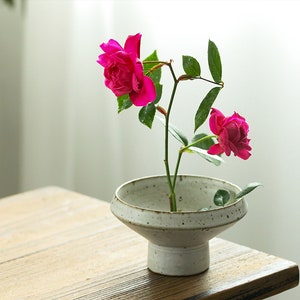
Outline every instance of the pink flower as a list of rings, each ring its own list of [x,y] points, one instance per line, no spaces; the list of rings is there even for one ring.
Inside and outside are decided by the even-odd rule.
[[[141,34],[136,34],[135,36],[128,36],[123,49],[117,41],[111,39],[106,43],[101,43],[100,48],[106,53],[99,55],[97,62],[104,67],[105,85],[118,97],[127,94],[129,94],[130,99],[135,106],[145,106],[149,103],[155,100],[156,96],[155,86],[151,79],[143,74],[143,66],[140,60],[140,46]]]
[[[251,154],[248,152],[252,149],[249,144],[250,139],[246,136],[248,135],[249,127],[244,117],[235,112],[232,116],[226,117],[218,110],[213,108],[210,116],[209,123],[211,131],[218,137],[218,143],[210,147],[208,151],[209,154],[217,155],[225,152],[228,157],[232,152],[237,156],[245,160],[249,158]]]

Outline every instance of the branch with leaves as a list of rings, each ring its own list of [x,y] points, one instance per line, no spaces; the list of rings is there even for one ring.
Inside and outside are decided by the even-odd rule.
[[[207,53],[209,70],[212,79],[202,77],[200,63],[192,56],[182,56],[182,65],[184,74],[176,76],[173,67],[173,61],[159,61],[156,50],[144,60],[140,61],[140,44],[141,34],[128,37],[123,48],[119,43],[114,40],[101,44],[101,48],[105,53],[99,56],[98,63],[104,67],[105,85],[112,90],[117,97],[119,113],[133,106],[142,106],[138,115],[140,122],[151,129],[155,117],[165,126],[164,145],[164,161],[169,190],[170,211],[177,211],[176,192],[175,188],[181,160],[183,153],[197,153],[209,162],[218,166],[222,161],[220,156],[223,152],[227,155],[233,154],[243,159],[248,159],[251,155],[248,135],[249,127],[245,119],[235,112],[232,116],[226,117],[219,111],[212,107],[224,84],[222,80],[222,65],[220,55],[217,47],[213,41],[209,40]],[[195,80],[203,81],[213,86],[201,101],[194,117],[194,136],[191,141],[174,125],[169,122],[178,86],[181,82]],[[163,87],[161,83],[162,67],[167,67],[172,75],[173,85],[167,108],[161,107],[160,102],[163,92]],[[180,142],[180,146],[174,172],[170,171],[169,152],[169,134]],[[231,199],[229,193],[217,191],[214,201],[216,205],[227,205],[237,200]],[[198,130],[208,118],[210,113],[209,125],[213,134],[197,133]],[[260,184],[253,183],[241,192],[243,196],[250,192]],[[162,116],[155,116],[158,111]]]

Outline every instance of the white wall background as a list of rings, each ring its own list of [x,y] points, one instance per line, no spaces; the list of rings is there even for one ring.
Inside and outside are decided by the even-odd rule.
[[[22,28],[21,7],[20,3],[12,10],[0,0],[0,197],[6,195],[14,193],[19,190],[20,180],[20,168],[19,164],[20,142],[21,110],[21,78],[22,42]]]
[[[20,168],[15,185],[16,192],[53,184],[58,185],[109,201],[115,188],[122,182],[136,177],[164,172],[162,140],[163,131],[160,124],[155,124],[151,131],[138,123],[136,108],[117,115],[117,106],[113,94],[104,87],[102,69],[95,61],[100,52],[99,44],[111,38],[124,42],[128,34],[143,33],[141,56],[145,57],[156,48],[162,60],[174,59],[179,73],[182,54],[192,55],[202,60],[202,71],[206,73],[206,52],[208,39],[215,41],[219,48],[222,57],[225,87],[215,105],[229,115],[235,110],[246,116],[251,128],[252,157],[246,162],[230,157],[219,169],[193,156],[188,156],[183,161],[181,172],[187,173],[205,174],[230,180],[242,186],[251,181],[261,181],[264,186],[249,196],[249,212],[247,217],[223,236],[236,242],[300,263],[300,196],[299,153],[300,143],[298,138],[300,102],[299,82],[300,52],[300,1],[224,1],[112,0],[27,0],[22,20],[22,41],[16,41],[15,45],[21,45],[21,57],[14,58],[13,52],[6,51],[6,60],[22,59],[22,65],[14,64],[14,69],[21,72],[22,84],[15,82],[15,89],[20,90],[22,105],[15,108],[20,114],[8,111],[11,120],[18,118],[20,125],[19,131],[13,134],[7,131],[4,136],[14,139],[19,151],[10,162],[18,161]],[[186,133],[192,132],[194,115],[197,103],[202,97],[196,88],[197,82],[181,85],[172,121]],[[300,295],[300,289],[296,288],[273,299],[297,299]],[[0,112],[7,108],[1,98]],[[169,76],[165,69],[164,78],[168,82]],[[0,21],[14,23],[11,18]],[[201,91],[208,88],[205,84]]]

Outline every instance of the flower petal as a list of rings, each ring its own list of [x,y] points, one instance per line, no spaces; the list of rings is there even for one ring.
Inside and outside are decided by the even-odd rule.
[[[208,154],[214,155],[218,155],[223,153],[224,151],[222,147],[219,144],[215,144],[213,145],[209,148],[207,152],[208,152]]]
[[[218,110],[214,108],[212,108],[211,115],[209,121],[210,130],[215,134],[218,135],[221,133],[222,129],[222,124],[225,118],[225,116]]]
[[[124,46],[124,50],[128,53],[132,54],[134,57],[139,58],[140,58],[140,50],[141,34],[139,33],[133,36],[131,35],[129,35],[126,41]]]
[[[251,154],[248,150],[244,149],[243,149],[239,151],[237,151],[239,152],[235,155],[245,160],[247,160],[251,155]]]
[[[139,92],[133,91],[129,94],[129,96],[132,102],[135,106],[145,106],[149,103],[154,101],[156,97],[156,92],[155,87],[153,82],[149,77],[145,76],[143,76],[143,81],[139,83],[142,84],[141,88]]]

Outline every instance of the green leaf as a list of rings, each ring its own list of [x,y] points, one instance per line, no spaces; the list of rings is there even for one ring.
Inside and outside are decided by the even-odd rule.
[[[207,151],[211,146],[215,144],[213,139],[212,138],[208,138],[198,142],[199,143],[193,144],[193,143],[206,137],[207,137],[207,134],[201,133],[202,134],[197,134],[193,137],[192,142],[193,146],[188,148],[193,152],[198,154],[201,156],[209,162],[215,164],[213,165],[219,166],[223,161],[223,160],[220,156],[216,155],[211,155],[207,153]]]
[[[154,101],[154,104],[156,104],[160,101],[162,94],[162,90],[163,86],[161,84],[157,83],[155,85],[156,93],[156,97]]]
[[[182,62],[183,68],[186,74],[192,76],[200,76],[201,72],[200,64],[199,63],[196,59],[191,56],[182,56]]]
[[[231,197],[230,198],[230,193],[226,190],[221,189],[217,191],[214,196],[214,202],[216,206],[224,206],[228,201],[229,203],[229,201]]]
[[[217,47],[213,41],[209,40],[208,49],[208,62],[210,71],[213,78],[215,82],[220,83],[222,80],[222,66],[219,52]]]
[[[143,61],[144,70],[144,74],[151,78],[155,84],[159,83],[161,79],[161,67],[160,67],[156,69],[154,67],[158,65],[158,58],[156,50],[146,58]],[[151,69],[154,68],[154,69],[152,72]],[[150,62],[151,60],[151,64]],[[147,63],[148,62],[150,63]]]
[[[118,113],[119,113],[124,110],[127,109],[132,106],[132,103],[130,99],[128,94],[121,96],[117,98],[118,104]]]
[[[224,162],[222,158],[220,156],[216,155],[212,155],[207,153],[207,150],[201,149],[202,148],[192,147],[194,146],[190,147],[184,152],[189,152],[196,153],[198,154],[209,162],[215,164],[213,165],[218,166],[223,162]]]
[[[141,123],[145,125],[151,129],[155,114],[156,110],[154,103],[150,103],[146,106],[142,107],[139,113],[139,119]]]
[[[195,126],[194,131],[195,131],[204,123],[208,116],[211,108],[218,94],[221,89],[221,87],[215,87],[211,89],[202,101],[196,113],[195,118]]]
[[[237,199],[241,198],[246,195],[259,186],[263,185],[262,184],[257,182],[253,182],[253,183],[248,184],[242,191],[238,193],[235,197]]]
[[[188,140],[184,134],[177,128],[172,124],[170,122],[169,125],[168,129],[171,134],[181,143],[185,146],[189,145],[188,144]],[[165,119],[162,118],[157,116],[156,118],[165,126]]]
[[[193,145],[195,147],[207,150],[213,145],[215,144],[213,139],[211,138],[207,138]],[[201,134],[196,134],[193,138],[191,142],[191,143],[195,143],[195,142],[204,138],[205,137],[207,137],[207,134],[203,133],[199,133]]]

